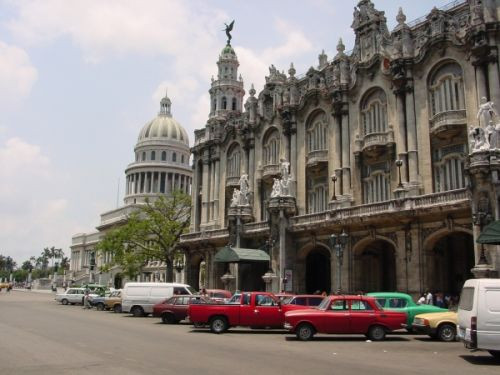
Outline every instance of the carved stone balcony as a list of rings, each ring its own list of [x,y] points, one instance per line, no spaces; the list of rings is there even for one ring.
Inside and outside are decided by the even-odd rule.
[[[389,130],[386,132],[376,132],[367,134],[360,138],[358,134],[356,137],[355,144],[355,153],[362,153],[368,156],[377,156],[383,154],[387,150],[393,147],[395,143],[393,130],[389,126]]]
[[[307,163],[307,167],[313,167],[328,163],[328,150],[317,150],[315,151],[310,151],[307,156],[306,163]]]
[[[447,139],[451,138],[455,136],[465,129],[464,126],[466,126],[466,110],[451,110],[449,111],[441,112],[434,115],[430,120],[430,130],[431,134],[436,136],[442,139]]]
[[[227,177],[226,180],[226,187],[231,187],[229,188],[235,187],[237,187],[236,188],[240,186],[240,177]]]
[[[277,177],[278,177],[280,173],[278,164],[268,164],[263,167],[262,177],[266,180],[272,180],[272,178]]]

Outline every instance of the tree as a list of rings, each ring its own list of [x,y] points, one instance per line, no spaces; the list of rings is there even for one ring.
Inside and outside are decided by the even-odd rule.
[[[29,260],[25,260],[27,261],[24,261],[21,267],[22,271],[23,270],[29,271],[32,267],[31,261]]]
[[[149,260],[158,260],[166,263],[166,281],[173,282],[173,263],[180,236],[187,231],[190,223],[191,201],[190,196],[180,191],[174,191],[170,197],[160,196],[152,202],[148,201],[138,207],[137,211],[131,214],[124,225],[107,233],[97,247],[99,252],[112,252],[114,262],[122,267],[124,273],[131,279],[138,275],[143,265]]]

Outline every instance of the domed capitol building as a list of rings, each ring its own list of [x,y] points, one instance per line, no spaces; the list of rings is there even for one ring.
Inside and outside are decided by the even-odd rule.
[[[109,230],[124,223],[128,215],[147,199],[152,200],[159,195],[168,195],[175,190],[180,190],[191,195],[192,170],[189,164],[190,154],[189,138],[184,128],[171,115],[171,100],[166,96],[160,101],[160,113],[142,128],[134,149],[135,161],[128,165],[125,171],[126,177],[124,206],[101,214],[101,221],[94,232],[77,234],[72,237],[70,275],[72,281],[79,283],[92,281],[121,287],[123,280],[118,267],[114,267],[110,272],[103,273],[98,271],[101,266],[110,262],[109,254],[104,257],[96,252],[95,247],[99,240]],[[143,269],[139,279],[148,281],[165,280],[165,266],[163,262],[151,261]]]
[[[262,91],[258,93],[252,87],[245,102],[242,79],[238,75],[239,62],[229,40],[220,53],[217,79],[213,79],[209,90],[211,109],[206,125],[197,131],[192,149],[194,168],[192,192],[193,209],[190,233],[181,237],[181,245],[186,257],[185,281],[196,288],[200,284],[200,266],[206,269],[206,288],[305,292],[324,291],[401,291],[417,294],[427,289],[458,294],[464,281],[472,277],[497,277],[500,266],[500,252],[497,245],[478,244],[479,235],[499,218],[500,122],[496,108],[500,105],[498,50],[500,9],[494,0],[457,0],[440,9],[434,8],[424,17],[408,23],[402,8],[398,12],[396,28],[388,30],[385,15],[369,0],[360,0],[354,11],[352,26],[355,36],[354,50],[348,52],[340,39],[333,59],[321,52],[317,64],[299,75],[291,63],[287,73],[271,65]]]

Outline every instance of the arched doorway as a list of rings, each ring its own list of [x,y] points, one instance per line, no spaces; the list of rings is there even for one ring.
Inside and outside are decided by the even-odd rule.
[[[121,289],[122,287],[122,278],[121,274],[116,274],[114,278],[114,288],[117,289]]]
[[[447,235],[437,241],[430,252],[430,256],[432,257],[431,272],[429,272],[429,286],[432,290],[455,295],[459,295],[465,280],[474,277],[471,270],[474,266],[474,253],[473,238],[470,234],[462,232],[455,232]]]
[[[188,275],[186,283],[195,289],[199,290],[201,281],[203,281],[203,287],[207,287],[206,282],[206,264],[202,255],[199,254],[195,254],[191,257],[191,261],[185,266],[189,267]]]
[[[331,287],[331,264],[329,251],[321,247],[317,247],[310,251],[306,258],[306,291],[311,294],[318,291],[330,293]]]
[[[378,239],[371,242],[358,251],[355,257],[355,292],[396,291],[397,287],[396,280],[396,271],[395,250],[392,244],[387,241]]]

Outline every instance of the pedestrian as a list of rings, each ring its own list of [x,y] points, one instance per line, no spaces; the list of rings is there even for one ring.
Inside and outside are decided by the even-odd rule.
[[[91,308],[89,298],[89,289],[86,289],[84,293],[84,304],[83,309],[89,309]]]
[[[422,293],[420,297],[417,302],[418,305],[421,305],[426,303],[426,297],[425,293]]]
[[[433,295],[428,289],[426,292],[426,298],[425,303],[429,305],[433,305],[434,300],[433,299]]]
[[[436,293],[435,296],[435,304],[437,307],[444,308],[445,306],[443,297],[442,293]]]

